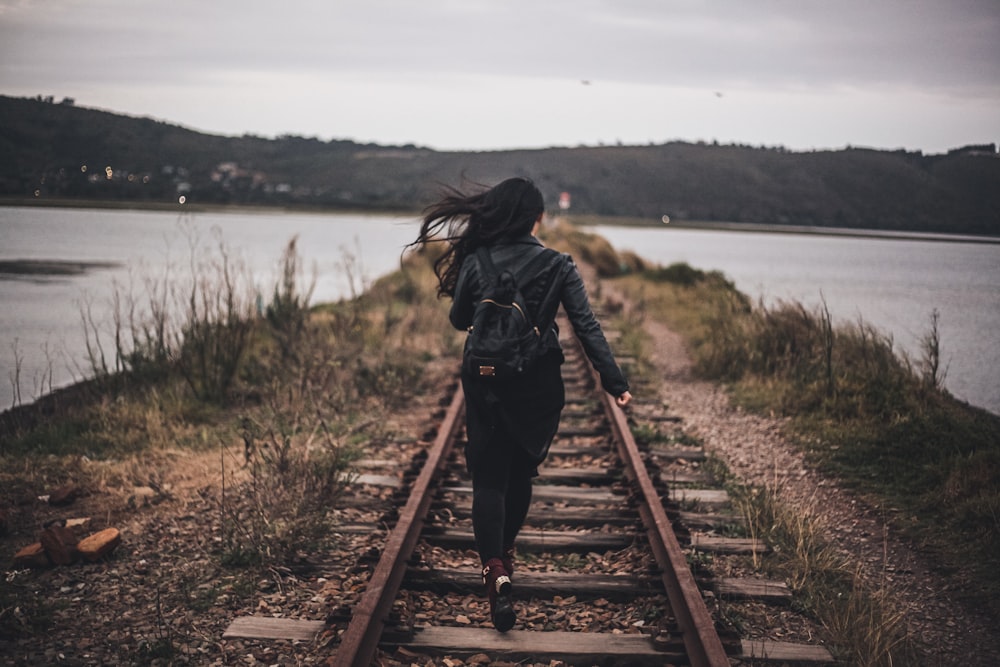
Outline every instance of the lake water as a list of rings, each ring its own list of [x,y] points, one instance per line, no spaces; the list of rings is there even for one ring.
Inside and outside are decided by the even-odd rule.
[[[864,321],[892,336],[898,348],[917,360],[921,355],[921,339],[930,331],[932,311],[938,310],[943,363],[947,365],[946,388],[957,397],[1000,414],[1000,243],[969,243],[936,238],[914,239],[687,229],[681,228],[598,226],[591,229],[609,240],[618,250],[629,250],[665,266],[679,261],[704,270],[721,269],[741,292],[772,305],[780,300],[796,300],[810,307],[826,303],[835,321]]]
[[[140,284],[143,277],[163,275],[164,266],[183,266],[190,254],[189,243],[196,238],[199,246],[212,246],[214,229],[233,253],[246,262],[265,296],[274,287],[282,249],[297,235],[299,255],[319,272],[313,303],[346,297],[372,280],[398,267],[402,249],[416,234],[415,218],[371,215],[238,212],[184,214],[153,212],[0,207],[0,260],[54,260],[117,263],[121,265],[67,277],[0,275],[0,411],[14,404],[15,357],[20,357],[20,401],[31,402],[42,389],[61,386],[85,375],[86,361],[80,306],[89,301],[97,319],[108,318],[114,285]],[[944,360],[949,364],[946,385],[956,396],[1000,414],[1000,245],[932,241],[608,226],[594,229],[622,249],[630,249],[660,265],[683,261],[703,270],[721,270],[752,298],[799,300],[809,305],[825,299],[835,319],[862,319],[892,334],[901,348],[919,357],[919,339],[927,332],[932,310],[939,310]],[[344,262],[352,268],[353,280],[348,278]]]

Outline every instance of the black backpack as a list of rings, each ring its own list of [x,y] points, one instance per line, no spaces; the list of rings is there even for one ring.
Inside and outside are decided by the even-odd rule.
[[[547,327],[538,328],[528,308],[518,285],[527,285],[563,256],[559,253],[547,250],[539,253],[521,271],[519,280],[509,269],[498,273],[487,248],[481,246],[476,253],[481,273],[483,297],[476,305],[463,356],[463,371],[479,378],[505,379],[520,376],[529,370],[541,352],[542,333]],[[554,268],[546,289],[546,295],[543,304],[548,303],[559,270]]]

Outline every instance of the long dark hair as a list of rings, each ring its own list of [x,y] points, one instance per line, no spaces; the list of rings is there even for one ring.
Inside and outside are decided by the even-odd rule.
[[[544,202],[541,192],[528,178],[508,178],[492,188],[477,184],[478,192],[467,193],[450,186],[444,186],[440,201],[425,208],[418,238],[411,245],[424,244],[435,241],[446,241],[447,247],[443,254],[435,260],[434,269],[439,281],[438,295],[453,296],[463,259],[481,246],[489,246],[500,240],[529,233],[537,219],[544,213]]]

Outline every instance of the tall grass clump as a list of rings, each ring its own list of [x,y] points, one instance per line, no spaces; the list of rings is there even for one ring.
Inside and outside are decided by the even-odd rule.
[[[224,447],[220,453],[223,472],[221,504],[222,547],[221,562],[227,566],[239,567],[291,562],[300,555],[313,552],[329,537],[335,521],[337,502],[352,474],[349,464],[360,455],[360,444],[376,434],[378,424],[371,420],[359,424],[331,423],[316,417],[302,403],[288,403],[259,415],[244,416],[240,430],[243,446],[243,462],[230,462],[228,473],[226,466],[229,453]]]
[[[172,374],[180,376],[198,400],[219,403],[225,400],[236,378],[256,326],[255,291],[247,268],[224,243],[216,230],[214,250],[202,247],[196,234],[190,230],[188,265],[183,273],[169,263],[162,276],[147,276],[143,281],[143,293],[137,293],[134,281],[127,287],[116,284],[113,297],[111,328],[96,319],[89,303],[81,310],[90,374],[108,388],[120,388],[132,383],[156,382]]]
[[[787,582],[795,594],[795,604],[817,619],[830,633],[831,645],[838,657],[849,664],[873,667],[912,664],[915,657],[914,647],[906,626],[906,610],[899,607],[891,584],[885,576],[869,577],[853,566],[841,552],[824,537],[818,508],[792,508],[782,502],[776,487],[753,488],[730,484],[729,491],[745,519],[750,536],[771,547],[767,554],[753,556],[753,569]]]

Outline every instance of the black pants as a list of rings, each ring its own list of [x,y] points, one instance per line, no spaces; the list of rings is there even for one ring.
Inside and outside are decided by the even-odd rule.
[[[466,447],[467,465],[473,480],[473,522],[477,549],[484,564],[491,559],[500,557],[504,549],[511,546],[525,520],[531,500],[531,480],[537,473],[537,467],[545,458],[558,426],[560,414],[565,402],[565,392],[561,375],[562,354],[556,351],[539,360],[529,376],[498,382],[480,379],[463,373],[463,386],[466,396],[466,420],[468,440]]]
[[[537,473],[537,467],[524,451],[516,445],[487,449],[473,472],[473,499],[472,518],[477,550],[483,564],[492,559],[501,557],[505,549],[512,546],[527,516],[532,496],[532,479]]]

